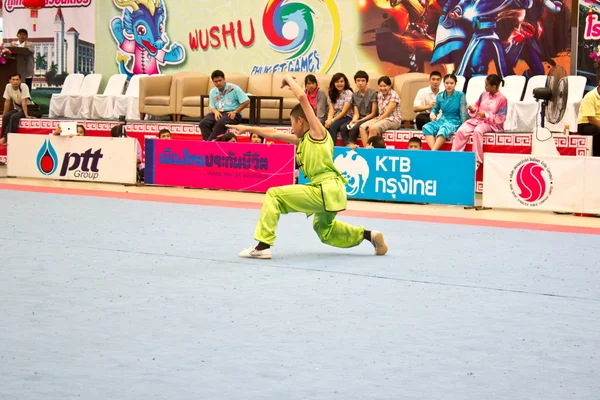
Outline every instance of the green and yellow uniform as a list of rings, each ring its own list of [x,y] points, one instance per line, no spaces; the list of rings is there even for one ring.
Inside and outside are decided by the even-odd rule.
[[[346,248],[357,246],[364,240],[364,227],[357,227],[335,220],[336,214],[346,209],[347,199],[345,189],[346,181],[334,165],[333,158],[334,143],[327,131],[323,140],[314,140],[307,130],[296,149],[296,163],[303,173],[311,183],[304,185],[292,185],[272,188],[267,191],[255,233],[255,240],[273,246],[276,237],[275,232],[281,214],[300,212],[306,213],[308,217],[314,213],[313,227],[322,242],[335,247]]]

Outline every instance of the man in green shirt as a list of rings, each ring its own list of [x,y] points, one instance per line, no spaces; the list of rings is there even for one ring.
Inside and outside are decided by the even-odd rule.
[[[346,181],[334,165],[333,158],[334,142],[316,116],[304,92],[291,75],[286,74],[282,86],[289,86],[300,103],[293,108],[290,116],[293,134],[280,133],[276,129],[234,125],[228,127],[244,132],[256,133],[266,138],[284,141],[297,146],[296,155],[296,163],[310,182],[306,185],[292,185],[272,188],[267,191],[258,223],[254,235],[259,244],[241,251],[240,257],[248,258],[271,259],[270,248],[274,243],[276,237],[275,233],[280,215],[295,212],[305,213],[309,216],[314,214],[313,228],[323,243],[340,248],[355,247],[367,239],[374,246],[376,255],[385,255],[388,249],[381,232],[365,230],[363,226],[357,227],[335,220],[336,214],[346,209],[347,201],[345,187]]]

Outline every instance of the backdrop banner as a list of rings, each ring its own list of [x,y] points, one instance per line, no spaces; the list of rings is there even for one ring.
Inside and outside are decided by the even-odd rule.
[[[407,72],[453,71],[466,77],[495,72],[505,75],[527,73],[531,75],[543,74],[555,63],[570,69],[570,2],[509,0],[501,3],[495,2],[458,3],[385,0],[234,0],[215,2],[211,0],[179,1],[171,0],[107,0],[107,6],[97,8],[98,61],[96,69],[106,75],[120,72],[131,74],[152,74],[191,70],[209,73],[214,69],[251,74],[285,71],[332,72],[340,71],[351,74],[360,69],[392,76]]]
[[[87,74],[95,71],[96,46],[95,27],[96,14],[95,9],[96,0],[46,0],[46,7],[38,11],[38,17],[32,19],[30,11],[22,6],[22,0],[4,0],[2,4],[3,34],[3,42],[5,46],[9,46],[17,40],[17,31],[22,28],[28,30],[28,41],[34,49],[34,69],[32,98],[40,106],[43,113],[47,115],[49,102],[52,94],[60,92],[62,85],[68,74],[78,73]],[[8,82],[1,82],[3,87]]]

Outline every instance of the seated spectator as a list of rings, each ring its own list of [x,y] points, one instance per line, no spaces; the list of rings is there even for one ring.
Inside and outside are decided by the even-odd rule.
[[[500,85],[504,84],[503,78],[495,74],[486,76],[485,85],[485,90],[480,96],[475,105],[469,105],[468,110],[471,118],[461,125],[454,138],[452,151],[464,151],[469,137],[473,134],[473,140],[476,157],[476,169],[483,163],[483,137],[485,133],[492,132],[500,132],[504,130],[504,124],[507,114],[507,99],[499,90]]]
[[[421,150],[422,148],[422,142],[420,138],[418,137],[412,137],[408,142],[408,150]]]
[[[30,112],[30,106],[35,105],[30,97],[30,92],[28,86],[21,82],[21,75],[17,73],[11,75],[10,82],[6,85],[3,98],[5,99],[2,120],[2,134],[0,138],[0,145],[5,145],[7,140],[8,133],[16,133],[19,123],[22,118],[30,118],[41,117],[39,110],[35,112]]]
[[[379,91],[377,99],[378,103],[379,116],[364,123],[359,130],[362,143],[366,145],[369,137],[380,135],[388,130],[394,130],[400,128],[402,121],[400,99],[399,95],[392,89],[392,83],[390,78],[386,76],[381,76],[378,81],[379,87]]]
[[[350,123],[342,126],[340,131],[343,145],[352,147],[356,142],[359,135],[359,130],[361,125],[371,119],[377,116],[377,92],[367,87],[369,76],[365,71],[359,71],[355,74],[354,78],[358,91],[353,94],[352,104],[353,110],[353,117]]]
[[[430,121],[430,113],[435,105],[436,96],[437,96],[442,78],[441,72],[434,71],[430,73],[429,82],[429,86],[421,89],[417,92],[414,102],[413,107],[414,112],[417,113],[415,120],[416,125],[416,129],[421,130],[424,125]]]
[[[237,142],[237,137],[235,134],[231,133],[227,133],[223,135],[218,137],[215,141],[220,142]]]
[[[137,176],[137,182],[144,182],[144,164],[142,160],[143,156],[141,146],[138,140],[134,138],[136,149]],[[121,138],[119,137],[127,138],[125,129],[125,125],[121,124],[112,127],[110,133],[113,138]]]
[[[86,136],[86,130],[84,126],[80,124],[78,124],[77,127],[77,135],[75,136]],[[52,135],[60,135],[62,132],[61,126],[59,124],[54,131],[53,130]],[[69,135],[69,137],[73,137],[75,135]]]
[[[308,100],[321,124],[325,124],[327,119],[328,109],[327,94],[322,90],[318,86],[318,82],[315,76],[310,74],[305,77],[305,92],[307,96]]]
[[[455,75],[451,74],[447,74],[444,78],[445,91],[437,94],[435,104],[430,115],[431,122],[424,125],[422,129],[429,147],[432,150],[439,150],[445,142],[445,140],[450,138],[467,119],[467,106],[464,93],[455,90],[457,79]]]
[[[386,145],[384,139],[380,136],[373,136],[368,139],[367,143],[366,148],[381,148],[385,149]]]
[[[264,143],[264,137],[263,137],[258,134],[253,132],[254,133],[251,133],[250,139],[251,143]]]
[[[161,129],[158,134],[158,138],[161,139],[171,140],[172,138],[171,132],[167,129]]]
[[[202,120],[200,124],[200,128],[202,135],[204,141],[211,141],[224,134],[227,130],[226,125],[236,125],[241,123],[242,119],[241,111],[247,107],[250,102],[248,97],[239,86],[225,81],[224,72],[217,70],[211,74],[211,78],[215,87],[210,90],[209,95],[210,111]]]
[[[332,138],[335,145],[341,127],[348,124],[352,119],[353,115],[352,104],[352,96],[353,94],[346,76],[342,73],[335,73],[330,82],[328,101],[329,106],[328,117],[324,125],[328,130]]]
[[[578,117],[578,134],[593,137],[593,144],[592,155],[595,157],[600,157],[600,81],[597,87],[593,90],[587,93],[583,98],[580,105]]]

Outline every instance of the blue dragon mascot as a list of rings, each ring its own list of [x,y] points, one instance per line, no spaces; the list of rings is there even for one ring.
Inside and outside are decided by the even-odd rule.
[[[141,74],[160,74],[159,65],[172,64],[179,64],[185,60],[185,50],[179,43],[174,42],[167,51],[169,39],[165,31],[166,11],[163,0],[114,0],[115,5],[124,10],[121,17],[116,17],[111,20],[110,25],[112,34],[119,46],[120,51],[117,57],[120,73],[128,75],[130,79],[132,75]],[[126,65],[133,55],[133,66],[129,70]]]

